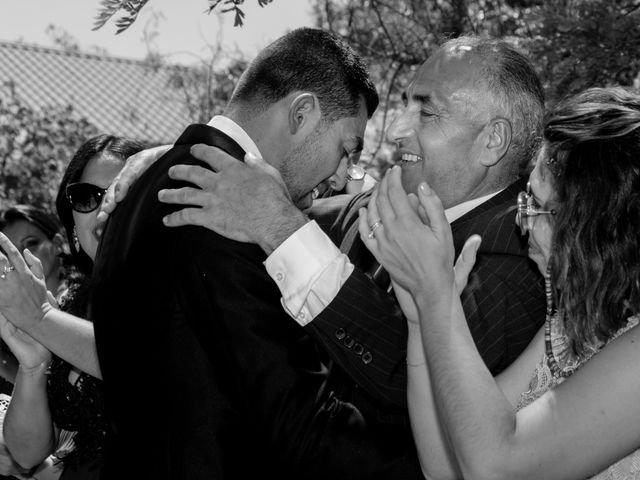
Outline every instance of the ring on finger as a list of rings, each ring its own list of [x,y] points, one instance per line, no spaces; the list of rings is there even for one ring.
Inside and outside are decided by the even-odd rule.
[[[5,265],[4,267],[3,265],[0,275],[0,279],[6,279],[7,274],[13,271],[16,268],[12,265]]]
[[[370,230],[368,234],[368,238],[370,239],[374,238],[375,234],[375,230],[383,225],[381,220],[379,220],[374,223],[375,224],[370,225]]]

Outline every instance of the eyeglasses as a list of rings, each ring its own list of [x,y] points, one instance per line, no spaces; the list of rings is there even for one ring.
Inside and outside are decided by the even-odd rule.
[[[73,210],[80,213],[88,213],[96,210],[99,206],[107,190],[89,183],[73,183],[66,186],[66,196]]]
[[[520,229],[523,236],[533,228],[533,217],[540,215],[556,215],[556,211],[552,209],[550,210],[542,210],[531,194],[530,189],[530,183],[527,183],[527,187],[526,191],[522,191],[518,194],[517,201],[517,206],[516,223]]]

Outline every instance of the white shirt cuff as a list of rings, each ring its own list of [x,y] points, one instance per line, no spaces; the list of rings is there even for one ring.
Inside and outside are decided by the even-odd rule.
[[[315,222],[311,221],[299,229],[280,245],[267,259],[264,263],[268,273],[276,283],[282,295],[281,301],[284,308],[301,326],[305,326],[323,310],[334,298],[353,270],[353,266]]]

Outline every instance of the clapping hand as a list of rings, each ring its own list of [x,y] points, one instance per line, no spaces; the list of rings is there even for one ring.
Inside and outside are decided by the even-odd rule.
[[[0,313],[0,335],[23,368],[27,370],[33,369],[46,362],[50,362],[51,354],[44,346],[10,322]]]
[[[451,230],[439,198],[426,183],[421,184],[418,195],[407,195],[402,186],[399,167],[394,167],[388,172],[372,195],[367,209],[361,209],[359,230],[364,243],[389,273],[394,283],[394,289],[404,311],[410,321],[417,321],[417,312],[415,306],[409,303],[405,290],[409,292],[415,297],[417,293],[437,295],[443,286],[453,287],[458,294],[466,285],[469,274],[475,262],[475,255],[480,242],[480,237],[476,235],[469,238],[465,244],[454,268],[453,263],[454,252]]]
[[[0,313],[12,324],[27,331],[42,319],[47,310],[55,306],[55,301],[47,290],[41,263],[29,250],[24,250],[24,259],[18,250],[4,234],[0,233],[0,247],[7,255],[0,253],[0,265],[6,273],[0,279]]]

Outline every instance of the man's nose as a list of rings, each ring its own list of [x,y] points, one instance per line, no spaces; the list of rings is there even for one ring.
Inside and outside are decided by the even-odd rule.
[[[347,170],[349,162],[349,158],[347,157],[342,158],[338,167],[336,171],[328,180],[329,185],[332,190],[336,191],[340,191],[344,189],[346,185],[347,179]]]
[[[410,131],[406,116],[404,109],[403,111],[397,114],[392,122],[389,126],[386,133],[387,140],[390,142],[399,144],[402,140],[410,135]]]

